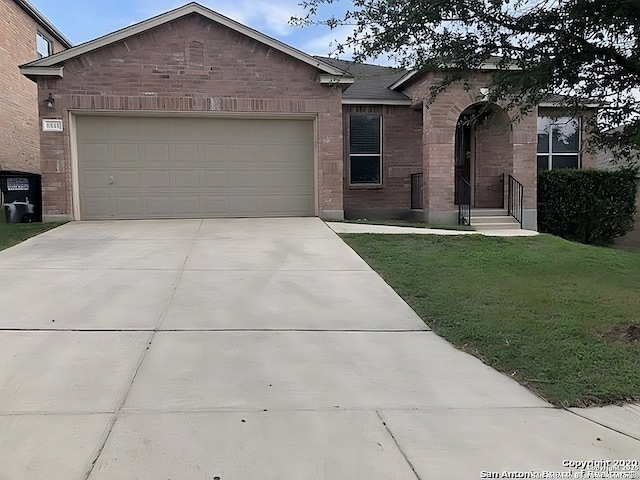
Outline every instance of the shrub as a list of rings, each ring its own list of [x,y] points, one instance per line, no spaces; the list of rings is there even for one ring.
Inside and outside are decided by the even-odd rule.
[[[634,222],[638,168],[623,168],[616,171],[561,169],[538,172],[538,227],[540,231],[587,244],[608,244],[616,237],[623,235],[633,228]]]

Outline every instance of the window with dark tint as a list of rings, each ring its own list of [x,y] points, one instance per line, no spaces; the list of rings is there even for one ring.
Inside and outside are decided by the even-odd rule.
[[[538,117],[538,132],[537,165],[539,170],[547,170],[557,168],[579,168],[580,160],[580,119],[568,117],[550,118],[552,117]]]
[[[355,185],[361,184],[376,185],[381,185],[381,165],[382,153],[381,130],[381,115],[373,114],[352,114],[349,120],[350,176],[350,184]]]

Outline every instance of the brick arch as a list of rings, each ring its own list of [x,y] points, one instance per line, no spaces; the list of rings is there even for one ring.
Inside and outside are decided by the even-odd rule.
[[[476,105],[486,103],[481,100],[478,100],[478,97],[470,92],[466,92],[455,101],[451,104],[446,119],[446,125],[455,128],[457,125],[460,115],[466,110]]]

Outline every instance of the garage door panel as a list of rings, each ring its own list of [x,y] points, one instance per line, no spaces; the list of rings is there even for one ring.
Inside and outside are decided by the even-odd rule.
[[[94,191],[98,189],[106,189],[109,187],[110,171],[105,169],[106,170],[86,170],[80,173],[80,179],[82,187],[82,192],[89,192]]]
[[[261,211],[260,213],[266,216],[272,216],[277,215],[285,208],[290,208],[292,195],[262,195],[260,199]],[[299,215],[305,215],[309,210],[313,208],[313,200],[311,196],[305,194],[296,195],[298,196],[293,195],[296,199],[295,204],[298,205],[298,209],[293,211]]]
[[[102,196],[85,196],[81,202],[81,209],[89,218],[102,219],[110,218],[112,210],[111,197],[107,195]]]
[[[173,198],[174,212],[174,216],[179,217],[188,217],[193,216],[197,217],[202,216],[201,197],[198,195],[178,195]]]
[[[113,210],[113,215],[109,215],[117,218],[138,218],[141,211],[141,200],[139,196],[124,195],[120,195],[112,198]]]
[[[109,165],[110,159],[109,143],[98,143],[90,142],[82,144],[79,148],[79,154],[84,160],[84,164],[88,167],[101,167]]]
[[[196,217],[313,215],[315,208],[313,125],[312,121],[288,120],[202,118],[86,117],[80,115],[77,119],[81,216],[85,219],[114,218],[192,218]]]
[[[216,216],[226,216],[230,215],[229,210],[229,197],[226,195],[206,195],[202,197],[203,206],[202,215],[203,217]]]
[[[139,191],[142,186],[141,182],[141,178],[142,172],[135,170],[112,170],[111,174],[114,190],[115,191],[122,189],[134,190]]]
[[[186,170],[184,171],[173,171],[173,185],[175,189],[179,191],[184,189],[188,190],[201,188],[202,177],[199,171],[193,171]]]
[[[112,155],[113,161],[112,163],[116,166],[124,166],[137,165],[140,163],[139,152],[139,147],[137,143],[116,143],[112,144],[113,150]]]
[[[76,129],[78,137],[84,139],[85,141],[98,140],[105,140],[105,133],[109,133],[109,125],[107,117],[83,117],[81,122],[77,122]]]
[[[117,119],[113,117],[105,117],[108,126],[106,131],[108,132],[108,138],[112,140],[138,140],[142,137],[139,128],[140,122],[135,118],[118,117]],[[79,123],[84,123],[86,119],[91,119],[91,122],[95,117],[81,117]],[[81,139],[83,134],[79,134]]]
[[[144,216],[149,217],[166,218],[171,216],[172,208],[172,196],[168,194],[166,195],[149,195],[147,194],[141,198]]]
[[[214,167],[218,166],[222,167],[226,167],[227,161],[229,154],[229,145],[208,144],[203,146],[203,164],[208,167]]]
[[[184,168],[189,167],[197,167],[201,163],[200,146],[199,144],[185,144],[181,143],[173,145],[173,151],[170,157],[171,165]]]
[[[147,118],[142,121],[138,121],[140,136],[144,141],[165,141],[173,137],[172,127],[173,123],[172,119],[164,118]]]
[[[144,165],[169,165],[169,144],[154,144],[143,144],[141,147],[142,150],[141,155],[141,163]]]
[[[208,188],[225,187],[229,187],[229,172],[225,170],[212,170],[203,172],[202,181],[203,179],[203,188],[208,189]]]
[[[229,180],[229,187],[234,188],[252,188],[257,186],[257,172],[253,171],[230,171],[228,176]]]
[[[262,187],[277,189],[286,189],[291,190],[296,189],[300,189],[306,192],[313,188],[312,181],[310,178],[309,172],[304,170],[297,171],[281,170],[260,171],[259,186]]]
[[[255,140],[261,143],[266,144],[280,143],[284,137],[288,143],[308,144],[308,140],[312,135],[312,127],[310,122],[302,122],[294,120],[287,120],[279,122],[265,123],[260,124],[255,133]]]
[[[259,213],[259,200],[257,195],[233,195],[229,197],[229,213],[233,216],[257,216]]]
[[[171,188],[171,177],[172,175],[170,170],[151,170],[141,172],[140,179],[141,177],[140,187],[143,192],[148,189],[161,189],[168,192]]]
[[[244,168],[255,168],[257,152],[257,147],[254,145],[244,145],[234,144],[229,146],[229,150],[227,158],[227,167],[235,169]]]

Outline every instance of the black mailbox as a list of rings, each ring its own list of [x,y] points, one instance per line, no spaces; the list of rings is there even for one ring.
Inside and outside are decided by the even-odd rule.
[[[41,175],[27,172],[11,171],[0,171],[0,193],[1,203],[4,209],[7,223],[19,223],[42,222],[42,200]]]

